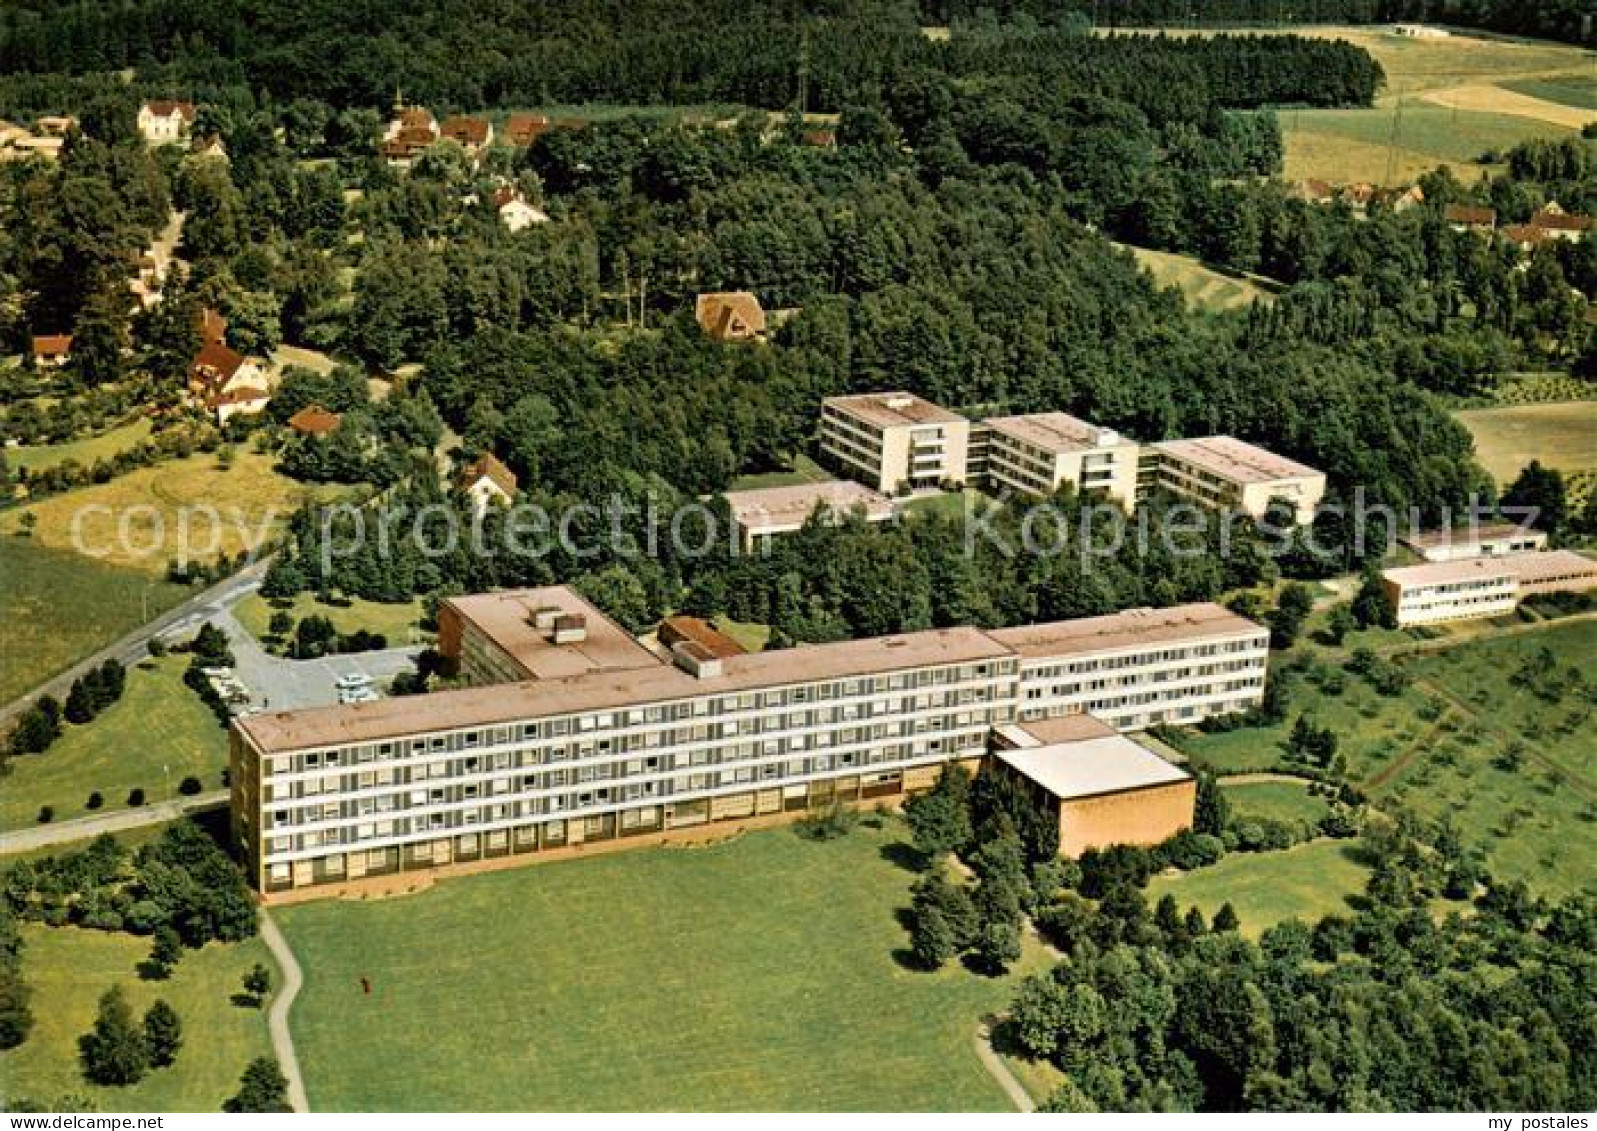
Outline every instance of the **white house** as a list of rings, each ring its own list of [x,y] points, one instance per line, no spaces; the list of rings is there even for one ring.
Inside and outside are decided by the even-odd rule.
[[[141,134],[149,145],[157,145],[177,142],[186,139],[195,118],[195,106],[190,102],[158,100],[144,103],[139,110],[137,122]]]

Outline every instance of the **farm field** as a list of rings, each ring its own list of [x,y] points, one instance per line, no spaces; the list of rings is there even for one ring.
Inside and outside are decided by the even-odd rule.
[[[373,902],[325,902],[286,907],[276,914],[307,976],[293,1013],[295,1041],[314,1109],[455,1110],[1007,1110],[1006,1097],[974,1055],[973,1037],[978,1018],[1007,1004],[1016,978],[983,978],[958,967],[928,974],[899,964],[908,936],[898,920],[914,876],[890,859],[904,832],[892,819],[880,831],[863,824],[841,839],[815,844],[784,828],[748,834],[718,846],[640,850],[445,881],[419,895]],[[1045,961],[1039,948],[1018,974]],[[372,995],[362,995],[362,976],[373,979]]]
[[[1471,433],[1479,461],[1501,486],[1511,482],[1532,459],[1566,473],[1597,470],[1597,401],[1575,401],[1459,411],[1454,415]]]
[[[1170,893],[1182,908],[1197,905],[1210,920],[1223,904],[1230,902],[1238,917],[1240,933],[1252,938],[1281,920],[1294,917],[1311,924],[1329,913],[1347,915],[1353,910],[1348,898],[1362,895],[1370,870],[1355,858],[1356,844],[1350,841],[1318,840],[1280,851],[1263,853],[1231,853],[1215,865],[1188,873],[1155,877],[1148,885],[1147,896],[1150,905]]]
[[[70,460],[86,466],[130,450],[151,436],[152,426],[150,420],[142,418],[86,439],[51,445],[28,445],[5,449],[4,458],[12,468],[34,472],[57,466]]]
[[[406,644],[425,635],[418,625],[424,611],[420,597],[407,602],[388,604],[350,597],[347,604],[323,604],[314,593],[301,593],[291,600],[270,600],[253,591],[233,608],[234,615],[245,629],[259,639],[269,635],[270,621],[275,612],[286,611],[296,622],[310,615],[326,617],[340,633],[348,634],[360,629],[384,635],[392,647]]]
[[[0,626],[0,702],[8,702],[182,601],[190,591],[139,571],[117,568],[74,553],[43,547],[36,539],[0,534]]]
[[[1597,669],[1597,624],[1589,620],[1552,625],[1536,631],[1480,639],[1406,661],[1414,682],[1398,697],[1381,697],[1363,679],[1347,674],[1341,693],[1328,691],[1324,680],[1295,679],[1286,722],[1281,725],[1178,738],[1180,747],[1198,764],[1225,774],[1262,770],[1286,764],[1286,738],[1297,717],[1306,712],[1337,733],[1350,780],[1377,801],[1393,801],[1429,819],[1450,818],[1468,846],[1480,848],[1495,875],[1519,878],[1552,898],[1591,887],[1597,878],[1597,750],[1590,741],[1590,708],[1573,689],[1553,703],[1512,681],[1525,659],[1546,646],[1564,669]]]
[[[1597,76],[1570,75],[1556,78],[1517,80],[1500,84],[1505,88],[1544,101],[1558,103],[1586,111],[1597,112]]]
[[[344,488],[311,488],[276,473],[270,455],[240,451],[225,468],[214,454],[201,454],[129,473],[109,482],[57,495],[7,513],[0,522],[0,533],[18,531],[23,513],[36,515],[35,541],[48,548],[97,554],[104,562],[162,574],[185,550],[192,561],[214,560],[219,553],[236,554],[270,537],[306,501],[342,498]]]
[[[1144,248],[1128,247],[1140,264],[1150,272],[1160,287],[1175,287],[1181,290],[1190,304],[1202,310],[1219,312],[1244,308],[1256,301],[1273,301],[1274,294],[1254,280],[1234,276],[1207,266],[1193,258]]]
[[[144,662],[129,671],[124,696],[87,725],[65,725],[62,736],[44,753],[13,758],[0,795],[0,832],[32,825],[43,805],[52,806],[56,822],[91,815],[85,804],[91,791],[103,794],[102,812],[124,810],[130,788],[143,788],[148,803],[176,798],[182,778],[193,774],[208,790],[221,788],[220,774],[227,761],[227,736],[215,716],[181,680],[187,657],[171,656]]]
[[[1405,184],[1440,165],[1449,165],[1460,180],[1468,184],[1478,179],[1481,167],[1477,159],[1489,152],[1503,153],[1522,141],[1537,137],[1553,139],[1578,136],[1574,128],[1519,115],[1405,102],[1399,119],[1395,105],[1384,105],[1369,109],[1291,110],[1279,114],[1285,142],[1285,175],[1288,180],[1319,178],[1338,183],[1365,181],[1376,184]]]
[[[265,1011],[231,1004],[245,971],[259,961],[274,970],[274,984],[280,981],[265,947],[258,939],[239,944],[212,943],[198,951],[186,949],[170,980],[163,982],[140,981],[136,969],[149,953],[149,940],[126,934],[24,924],[23,976],[33,990],[35,1026],[27,1041],[15,1050],[0,1053],[0,1076],[8,1109],[20,1099],[52,1105],[65,1095],[83,1097],[94,1105],[90,1110],[114,1112],[141,1111],[217,1112],[238,1089],[239,1077],[249,1060],[270,1052]],[[172,1067],[153,1070],[140,1083],[124,1088],[102,1087],[83,1080],[77,1056],[77,1039],[93,1025],[99,997],[114,984],[121,984],[137,1017],[158,997],[172,1005],[182,1020],[185,1042]]]

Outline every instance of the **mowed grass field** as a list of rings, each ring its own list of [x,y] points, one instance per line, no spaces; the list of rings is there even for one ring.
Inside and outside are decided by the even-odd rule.
[[[1414,683],[1398,697],[1380,696],[1363,680],[1349,675],[1342,693],[1333,695],[1300,678],[1293,682],[1287,721],[1276,726],[1180,736],[1179,745],[1197,763],[1222,773],[1258,771],[1286,765],[1286,739],[1299,714],[1310,713],[1337,733],[1350,779],[1378,803],[1391,802],[1431,819],[1451,818],[1467,845],[1481,849],[1494,874],[1523,879],[1536,890],[1554,897],[1597,887],[1597,742],[1593,742],[1588,704],[1574,691],[1551,703],[1511,681],[1524,659],[1546,646],[1564,668],[1597,671],[1597,621],[1559,623],[1533,631],[1484,637],[1406,661]]]
[[[180,603],[190,591],[143,572],[117,568],[71,552],[47,548],[33,539],[0,533],[0,703],[7,703],[142,624],[146,613],[151,618]]]
[[[227,762],[227,737],[218,719],[181,680],[187,658],[170,655],[130,669],[123,697],[87,725],[66,725],[61,738],[44,753],[16,757],[9,762],[10,772],[0,782],[0,832],[34,825],[41,806],[52,806],[56,822],[89,815],[86,800],[93,790],[103,793],[102,813],[124,810],[130,789],[143,788],[148,803],[176,798],[184,776],[196,776],[207,791],[222,788],[221,773]]]
[[[1569,75],[1561,77],[1542,79],[1529,79],[1506,82],[1501,85],[1510,90],[1544,101],[1557,103],[1597,114],[1597,75]]]
[[[345,634],[361,629],[384,635],[392,647],[431,635],[423,633],[418,624],[424,612],[422,599],[390,604],[350,597],[347,604],[325,604],[313,593],[302,593],[292,599],[268,600],[255,591],[241,601],[233,609],[234,615],[245,629],[258,638],[267,637],[272,616],[279,611],[287,612],[296,622],[308,616],[322,616],[330,620],[338,631]]]
[[[1458,411],[1455,416],[1471,433],[1479,461],[1500,485],[1507,486],[1533,459],[1565,473],[1597,470],[1597,401],[1573,401]]]
[[[1188,873],[1155,877],[1148,886],[1147,897],[1151,904],[1170,893],[1182,908],[1197,906],[1209,919],[1228,901],[1237,913],[1240,932],[1252,938],[1281,920],[1295,917],[1311,924],[1328,914],[1349,915],[1354,908],[1350,901],[1363,893],[1370,869],[1357,859],[1355,842],[1320,840],[1269,853],[1232,853],[1214,865]]]
[[[87,554],[105,562],[160,574],[180,555],[195,561],[213,561],[221,552],[232,555],[256,546],[277,532],[296,509],[308,501],[343,497],[344,488],[311,488],[276,473],[270,455],[240,451],[227,466],[215,455],[201,454],[136,471],[103,484],[64,493],[9,512],[0,520],[0,534],[17,532],[24,514],[36,515],[35,541],[46,547]]]
[[[281,981],[264,945],[256,939],[242,944],[211,944],[200,950],[185,950],[169,982],[142,982],[135,971],[150,951],[149,940],[126,934],[24,925],[23,975],[33,991],[34,1030],[18,1049],[0,1053],[0,1086],[9,1107],[19,1098],[51,1105],[67,1094],[87,1098],[98,1112],[148,1111],[219,1112],[223,1102],[237,1092],[239,1076],[249,1061],[270,1051],[264,1010],[235,1006],[229,998],[240,990],[243,974],[259,961],[274,971],[274,986]],[[156,998],[165,999],[180,1014],[185,1042],[173,1066],[153,1071],[135,1086],[116,1088],[92,1085],[83,1078],[77,1055],[77,1039],[93,1025],[99,997],[115,984],[121,984],[138,1019]]]
[[[1274,293],[1252,280],[1232,275],[1209,267],[1194,258],[1142,248],[1129,247],[1139,264],[1147,269],[1161,288],[1179,288],[1192,306],[1208,311],[1227,311],[1245,308],[1257,301],[1273,301]]]
[[[899,918],[915,876],[889,859],[904,830],[895,818],[881,831],[862,826],[840,840],[814,844],[787,828],[759,832],[713,847],[647,849],[448,880],[419,895],[383,901],[310,903],[274,912],[306,973],[306,985],[293,1010],[293,1031],[314,1110],[1008,1110],[1004,1095],[974,1055],[973,1038],[979,1018],[1008,1004],[1016,978],[990,979],[956,967],[933,974],[907,968],[894,956],[909,944]],[[1021,968],[1027,972],[1046,963],[1040,949]]]
[[[59,465],[70,460],[86,466],[129,450],[150,437],[152,429],[151,422],[145,417],[92,437],[60,444],[25,446],[5,449],[4,458],[13,468],[35,472]]]
[[[1223,791],[1230,803],[1232,814],[1237,819],[1264,818],[1313,827],[1330,809],[1325,799],[1309,792],[1307,781],[1260,781],[1223,784]]]

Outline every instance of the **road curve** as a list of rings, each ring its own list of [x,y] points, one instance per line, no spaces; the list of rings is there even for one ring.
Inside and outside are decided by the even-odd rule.
[[[91,839],[103,833],[112,833],[177,819],[191,813],[225,807],[229,800],[229,791],[219,790],[75,820],[47,824],[0,834],[0,855],[30,851],[46,847]]]
[[[294,1112],[303,1113],[310,1109],[289,1026],[289,1012],[303,983],[302,971],[286,939],[266,909],[260,909],[260,928],[262,937],[281,970],[283,981],[280,989],[273,999],[268,1014],[269,1033],[277,1061],[288,1083],[288,1100]]]
[[[172,609],[33,688],[25,695],[0,707],[0,735],[6,731],[12,721],[40,695],[47,693],[64,700],[73,681],[89,669],[113,657],[128,666],[144,657],[148,641],[191,619],[194,629],[219,607],[225,605],[235,597],[258,585],[270,563],[270,558],[264,558],[199,593]]]

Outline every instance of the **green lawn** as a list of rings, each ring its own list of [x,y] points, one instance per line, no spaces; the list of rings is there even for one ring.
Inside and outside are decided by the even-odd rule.
[[[1301,824],[1312,827],[1329,811],[1329,806],[1323,798],[1309,792],[1307,782],[1252,782],[1224,785],[1224,793],[1230,802],[1233,815],[1238,820],[1261,818]]]
[[[751,490],[785,486],[795,486],[807,483],[828,481],[837,477],[806,455],[798,454],[791,459],[789,469],[739,476],[730,484],[729,490]]]
[[[895,819],[882,831],[863,826],[838,841],[813,844],[787,828],[758,832],[715,847],[646,849],[448,881],[418,895],[370,903],[322,902],[288,907],[276,914],[306,972],[306,986],[294,1009],[294,1034],[312,1105],[317,1110],[1006,1110],[1005,1097],[974,1056],[973,1037],[979,1017],[1007,1005],[1015,979],[987,979],[957,968],[931,974],[906,968],[894,957],[908,942],[898,918],[914,876],[887,858],[903,829]],[[374,993],[362,995],[361,977],[372,978]],[[1026,967],[1045,962],[1039,949]]]
[[[311,593],[303,593],[291,600],[270,601],[257,593],[251,594],[234,607],[234,614],[244,628],[258,638],[267,637],[271,616],[281,608],[297,621],[311,614],[327,617],[339,632],[347,634],[362,629],[384,635],[391,646],[400,646],[427,636],[418,626],[424,610],[421,598],[392,605],[351,597],[346,604],[323,604]]]
[[[1183,908],[1197,905],[1210,919],[1226,901],[1231,903],[1238,916],[1242,933],[1252,937],[1282,919],[1296,917],[1311,924],[1327,914],[1351,914],[1350,897],[1362,894],[1370,870],[1354,858],[1354,842],[1320,840],[1272,853],[1232,853],[1211,867],[1177,875],[1155,877],[1146,893],[1151,904],[1170,893]]]
[[[215,716],[181,680],[187,657],[167,656],[130,670],[124,697],[91,722],[81,726],[67,725],[61,738],[44,753],[13,758],[0,795],[0,829],[10,830],[34,824],[41,805],[52,805],[57,822],[89,815],[85,803],[91,791],[100,791],[105,799],[101,812],[123,809],[130,788],[143,788],[149,803],[177,797],[179,784],[188,774],[198,777],[208,791],[219,788],[227,757],[227,737]]]
[[[239,991],[243,973],[258,962],[274,968],[264,945],[256,939],[242,944],[213,943],[200,950],[186,950],[170,981],[140,981],[135,968],[149,953],[149,940],[125,934],[66,928],[47,928],[31,924],[24,926],[23,974],[33,991],[34,1029],[23,1046],[0,1054],[0,1080],[8,1100],[19,1096],[48,1105],[69,1094],[88,1098],[100,1112],[155,1111],[214,1112],[237,1090],[239,1077],[248,1061],[270,1050],[264,1011],[232,1005],[230,996]],[[154,1070],[138,1084],[125,1088],[104,1088],[84,1081],[77,1058],[77,1038],[92,1026],[99,996],[114,984],[122,985],[137,1016],[158,997],[167,1000],[181,1016],[185,1043],[172,1067]]]
[[[911,518],[921,515],[936,514],[948,519],[961,520],[967,515],[967,505],[972,513],[982,506],[986,496],[974,489],[968,488],[962,491],[947,491],[924,495],[907,500],[902,505],[902,513]]]
[[[5,459],[14,468],[36,472],[71,460],[86,466],[129,450],[150,437],[152,428],[149,419],[141,417],[137,420],[89,438],[53,445],[22,446],[5,450]]]
[[[1404,807],[1428,818],[1450,817],[1468,845],[1484,850],[1489,867],[1500,876],[1522,879],[1553,898],[1594,887],[1597,878],[1597,745],[1593,745],[1589,708],[1572,690],[1553,703],[1509,682],[1524,657],[1546,645],[1562,667],[1597,671],[1597,624],[1583,620],[1510,635],[1479,633],[1454,647],[1405,660],[1415,682],[1398,697],[1380,697],[1364,680],[1348,675],[1342,694],[1333,695],[1303,679],[1293,681],[1287,723],[1215,734],[1182,734],[1176,742],[1198,764],[1224,772],[1267,770],[1284,764],[1286,734],[1300,713],[1310,712],[1336,732],[1351,780],[1381,804]]]
[[[72,552],[45,548],[32,539],[0,534],[0,691],[0,703],[8,702],[185,599],[189,591],[138,571],[113,567]]]

